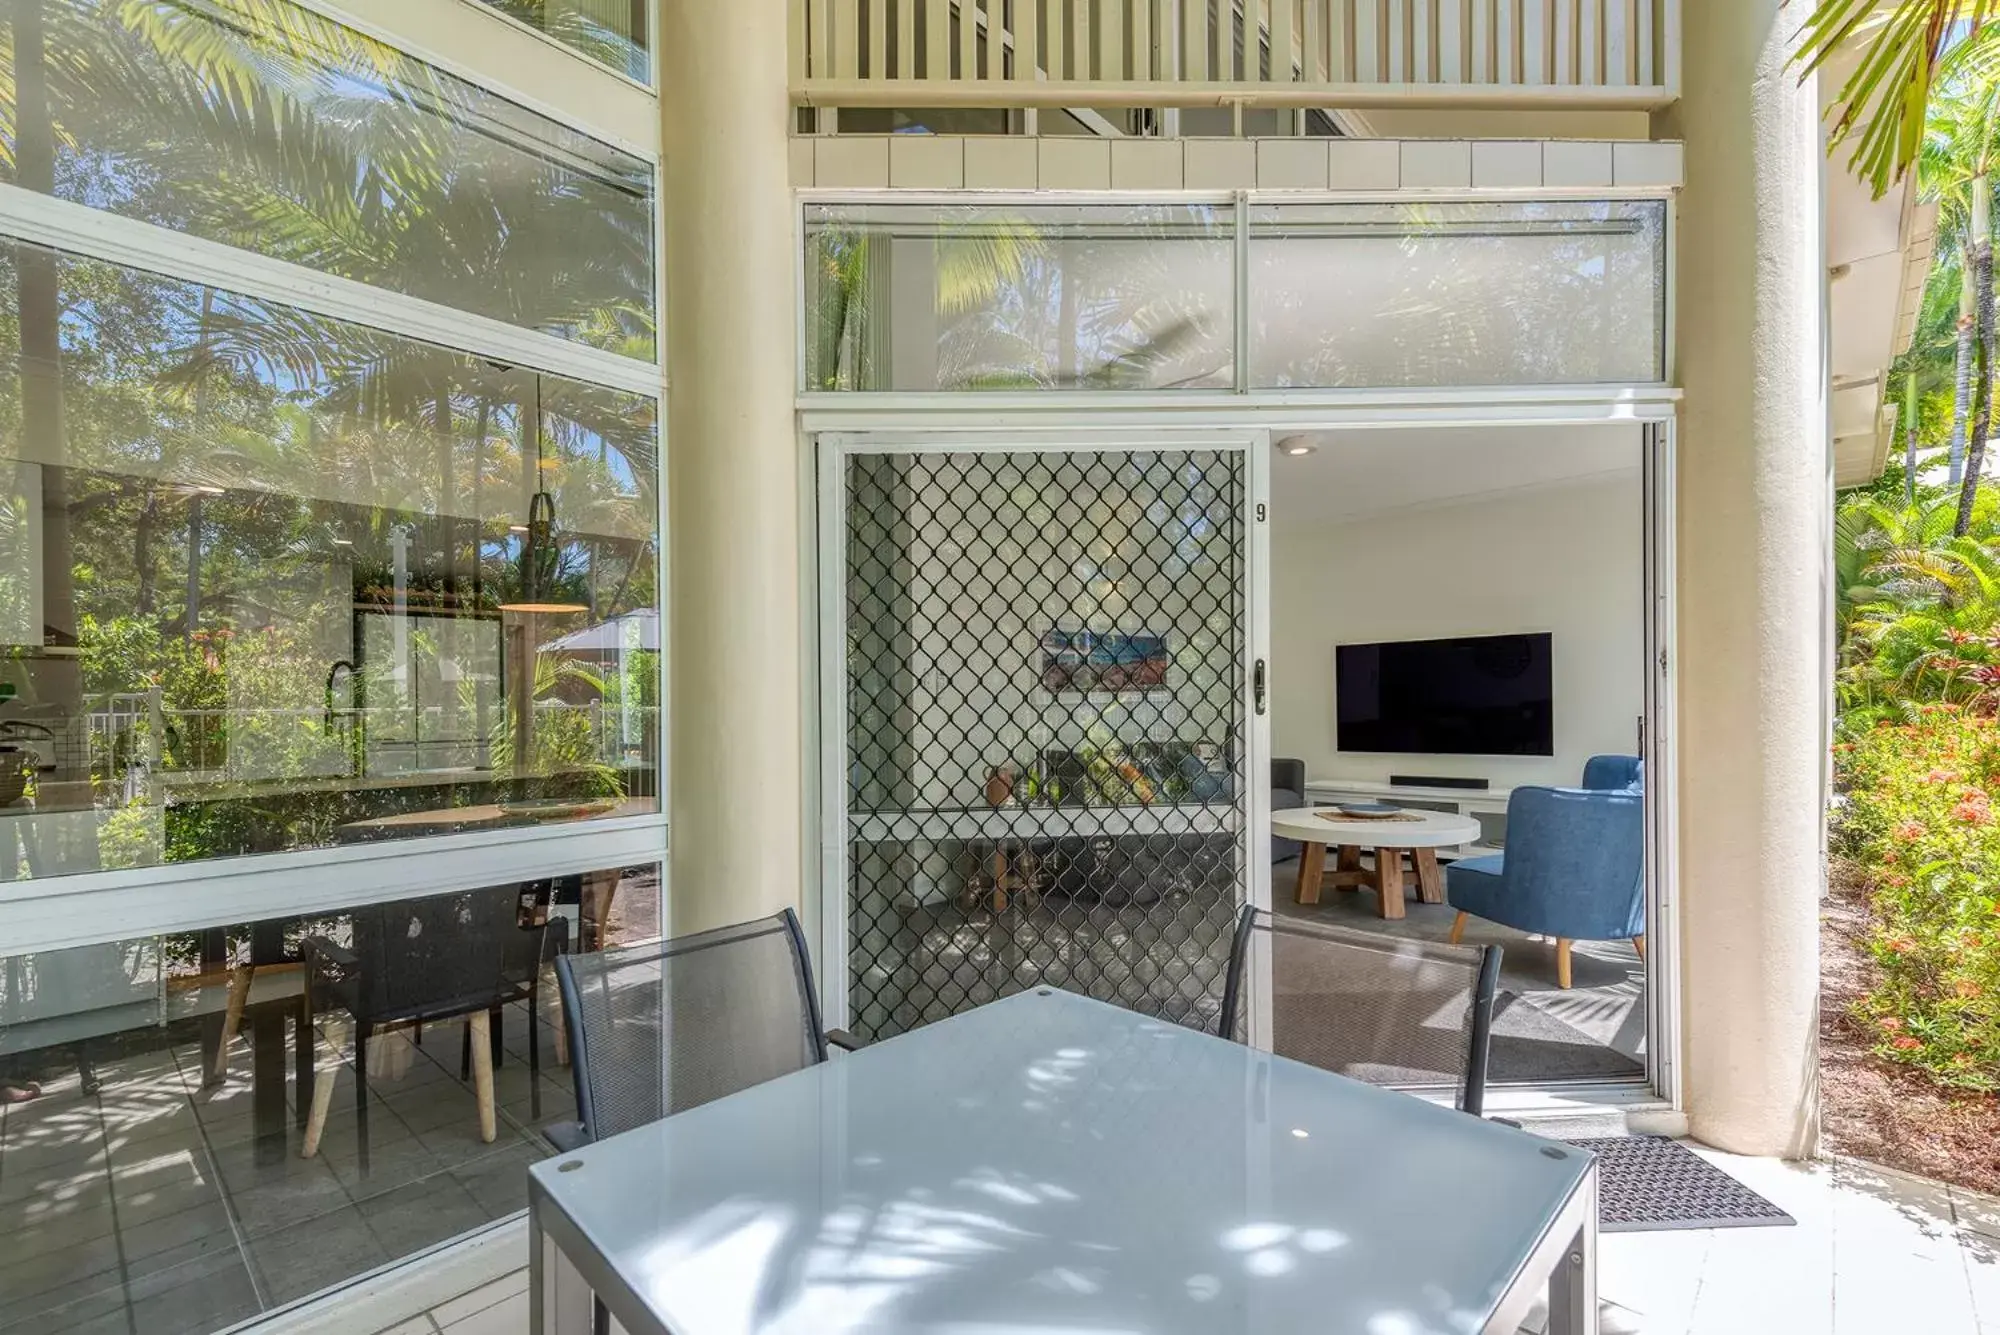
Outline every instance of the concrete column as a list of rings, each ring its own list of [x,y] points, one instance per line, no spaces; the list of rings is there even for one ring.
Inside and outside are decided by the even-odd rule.
[[[788,164],[787,26],[785,0],[662,0],[658,33],[669,395],[667,544],[670,573],[670,928],[678,933],[749,919],[799,902],[801,878],[802,713],[798,471],[794,412],[795,270]]]
[[[1679,457],[1678,626],[1684,1091],[1693,1135],[1718,1147],[1742,1153],[1802,1156],[1816,1141],[1818,914],[1822,880],[1825,664],[1822,574],[1828,548],[1830,490],[1825,399],[1821,171],[1815,95],[1786,64],[1798,15],[1777,0],[1687,0],[1684,9],[1684,98],[1660,130],[1687,143],[1687,184],[1679,215],[1678,362],[1686,397]]]

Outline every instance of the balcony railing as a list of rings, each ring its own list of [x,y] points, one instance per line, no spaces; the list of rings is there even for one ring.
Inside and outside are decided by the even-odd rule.
[[[1361,109],[1388,106],[1545,106],[1641,109],[1666,105],[1678,95],[1679,0],[792,0],[792,83],[795,98],[812,105],[1145,106],[1240,105]]]

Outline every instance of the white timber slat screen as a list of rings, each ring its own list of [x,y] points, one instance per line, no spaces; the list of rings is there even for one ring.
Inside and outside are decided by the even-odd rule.
[[[987,105],[1084,105],[1098,91],[1114,102],[1199,105],[1204,89],[1246,104],[1315,105],[1312,90],[1325,89],[1324,106],[1338,107],[1344,93],[1371,105],[1406,88],[1417,105],[1425,87],[1518,89],[1524,105],[1558,96],[1570,104],[1589,105],[1596,89],[1606,105],[1663,105],[1678,93],[1679,0],[790,0],[794,92],[833,104],[849,99],[894,104],[893,90],[865,91],[876,84],[928,83],[909,106],[985,100]]]

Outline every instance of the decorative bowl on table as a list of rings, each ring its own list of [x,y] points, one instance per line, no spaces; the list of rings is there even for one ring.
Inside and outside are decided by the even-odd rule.
[[[1332,804],[1332,810],[1342,815],[1362,819],[1381,818],[1401,814],[1402,808],[1392,803],[1373,801],[1366,802],[1345,802]]]

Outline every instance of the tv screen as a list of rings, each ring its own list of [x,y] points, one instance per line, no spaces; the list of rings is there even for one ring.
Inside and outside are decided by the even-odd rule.
[[[1552,635],[1543,633],[1339,646],[1336,651],[1338,749],[1344,752],[1477,755],[1553,756]]]

